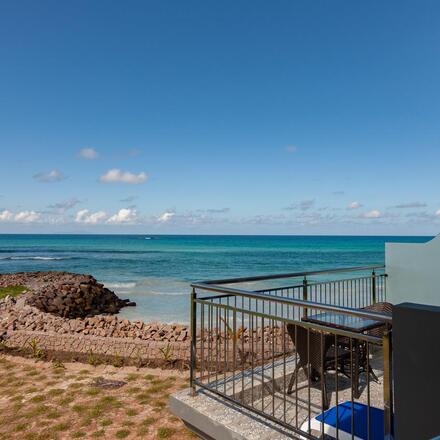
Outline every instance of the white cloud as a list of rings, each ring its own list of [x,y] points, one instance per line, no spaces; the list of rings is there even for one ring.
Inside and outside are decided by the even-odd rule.
[[[348,206],[347,209],[358,209],[362,207],[363,206],[360,202],[356,201],[351,202]]]
[[[167,211],[160,215],[157,219],[158,222],[165,223],[169,222],[175,215],[175,212]]]
[[[14,218],[13,213],[7,210],[2,210],[4,211],[0,212],[0,221],[7,222],[5,221],[10,221]]]
[[[285,151],[289,152],[290,153],[295,153],[299,151],[297,150],[299,150],[297,146],[293,145],[289,145],[285,147]]]
[[[123,208],[116,213],[107,220],[107,223],[120,224],[128,223],[132,223],[136,222],[137,218],[137,213],[135,209]]]
[[[100,177],[100,181],[104,183],[120,183],[135,184],[139,184],[143,183],[147,180],[148,176],[145,172],[141,172],[138,174],[134,174],[128,171],[124,172],[119,169],[110,169],[107,173]]]
[[[378,210],[372,210],[368,212],[367,212],[362,215],[363,218],[378,218],[382,217],[382,213]]]
[[[82,148],[78,153],[78,157],[84,159],[89,160],[93,160],[98,158],[99,156],[98,152],[93,148]]]
[[[50,171],[38,173],[33,176],[34,179],[40,182],[45,182],[43,183],[50,182],[55,182],[60,181],[65,179],[65,176],[58,170],[55,169]]]
[[[96,224],[104,222],[107,217],[107,215],[104,211],[100,211],[92,213],[87,209],[83,209],[83,210],[78,211],[75,217],[75,222],[79,223],[90,224]]]
[[[5,222],[31,223],[39,221],[41,218],[41,214],[37,212],[33,211],[22,211],[15,214],[8,210],[3,210],[0,214],[0,221]]]
[[[438,209],[435,214],[436,217],[440,217],[440,209]]]
[[[40,213],[38,213],[34,211],[21,211],[14,216],[14,220],[17,222],[28,223],[32,223],[38,221],[41,217]]]

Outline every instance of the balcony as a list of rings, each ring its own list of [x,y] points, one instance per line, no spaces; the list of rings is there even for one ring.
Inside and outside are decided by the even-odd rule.
[[[191,307],[192,350],[190,394],[187,390],[173,397],[170,408],[179,416],[202,438],[238,438],[359,439],[392,438],[392,415],[391,342],[392,319],[387,310],[387,277],[382,266],[341,269],[202,282],[192,284]]]

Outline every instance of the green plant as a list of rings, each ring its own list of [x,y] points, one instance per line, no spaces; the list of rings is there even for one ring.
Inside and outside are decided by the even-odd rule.
[[[173,348],[169,342],[165,347],[160,348],[160,352],[161,352],[163,357],[165,361],[166,362],[168,363],[172,361]]]
[[[62,361],[54,360],[52,363],[52,367],[56,370],[65,370],[66,368],[63,362]]]
[[[118,352],[115,353],[112,364],[114,367],[119,368],[123,366],[123,360]]]
[[[116,432],[116,438],[121,439],[127,438],[130,433],[130,431],[126,430],[120,430]]]
[[[13,286],[0,287],[0,299],[2,299],[6,297],[7,296],[16,297],[21,294],[25,292],[27,289],[25,286],[21,285],[11,285]]]
[[[33,357],[36,359],[40,359],[44,356],[44,352],[40,347],[37,339],[34,338],[28,343],[31,350],[32,357]]]
[[[96,357],[92,351],[93,350],[89,350],[89,352],[87,356],[87,363],[93,366],[97,366],[99,363],[98,359]]]
[[[169,427],[159,427],[157,431],[157,435],[159,439],[165,439],[170,437],[177,431],[173,428]]]

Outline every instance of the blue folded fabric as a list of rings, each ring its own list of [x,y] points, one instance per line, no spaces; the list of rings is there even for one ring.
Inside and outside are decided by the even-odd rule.
[[[354,434],[357,438],[368,440],[368,409],[370,412],[370,435],[369,440],[384,440],[384,411],[380,409],[359,403],[348,401],[333,407],[316,417],[316,420],[336,428],[336,422],[338,419],[338,430],[352,434],[352,412],[354,417]]]

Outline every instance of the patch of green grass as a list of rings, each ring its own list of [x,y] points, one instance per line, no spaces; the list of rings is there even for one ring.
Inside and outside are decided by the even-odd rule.
[[[52,410],[54,411],[50,411],[46,416],[47,418],[51,420],[55,420],[61,417],[61,413],[56,410]]]
[[[64,389],[54,388],[52,389],[51,389],[47,392],[47,396],[50,397],[56,397],[61,395],[64,394],[65,390]]]
[[[93,387],[85,391],[85,394],[89,396],[96,396],[102,393],[102,390],[99,388],[97,387]]]
[[[150,381],[156,378],[156,376],[152,374],[148,374],[144,376],[144,379],[148,380],[149,381]]]
[[[100,438],[105,436],[105,430],[101,430],[103,429],[96,431],[91,434],[92,437],[95,438]]]
[[[72,396],[68,396],[58,400],[59,404],[64,406],[68,405],[74,401],[74,398]]]
[[[86,369],[81,369],[79,372],[80,375],[86,375],[90,374],[90,370]]]
[[[130,408],[126,410],[126,415],[132,417],[137,415],[138,413],[138,411],[134,409]]]
[[[76,404],[72,406],[72,410],[77,413],[79,414],[83,414],[87,412],[89,408],[88,406],[79,404]]]
[[[141,376],[140,374],[136,373],[131,373],[127,375],[125,379],[127,381],[134,381],[140,378]]]
[[[13,429],[14,432],[21,432],[25,430],[26,430],[26,429],[28,425],[24,423],[20,423],[16,425]]]
[[[26,417],[30,419],[31,419],[34,417],[47,413],[49,409],[46,405],[40,405],[36,406],[26,413]]]
[[[53,430],[57,432],[60,432],[68,430],[70,428],[70,424],[66,422],[62,422],[62,423],[57,424],[52,427]]]
[[[129,394],[134,394],[138,393],[142,391],[142,388],[138,387],[129,387],[131,388],[127,388],[126,391]]]
[[[86,436],[86,433],[82,431],[76,431],[71,434],[72,439],[73,438],[81,438]]]
[[[14,297],[16,297],[25,292],[27,289],[25,286],[21,285],[11,285],[13,286],[1,287],[0,288],[0,299],[2,299],[9,295],[9,296]]]
[[[110,419],[105,419],[101,420],[100,424],[103,426],[109,426],[113,424],[113,421]]]
[[[117,439],[123,439],[127,437],[130,433],[130,431],[128,430],[118,430],[115,435]]]
[[[40,403],[46,400],[46,396],[42,394],[37,395],[34,396],[29,400],[33,403]]]
[[[34,393],[38,391],[38,388],[34,386],[33,386],[31,387],[30,387],[24,390],[25,393],[30,394]]]
[[[169,427],[161,427],[157,429],[157,437],[160,439],[166,439],[172,436],[176,431],[176,429]]]
[[[151,396],[148,392],[144,392],[135,396],[136,400],[141,404],[147,404],[150,402]]]
[[[142,425],[145,426],[149,426],[153,424],[157,420],[153,417],[149,417],[147,418],[142,421]]]
[[[161,400],[158,400],[153,402],[153,405],[155,409],[161,410],[166,407],[166,402],[165,402]]]

